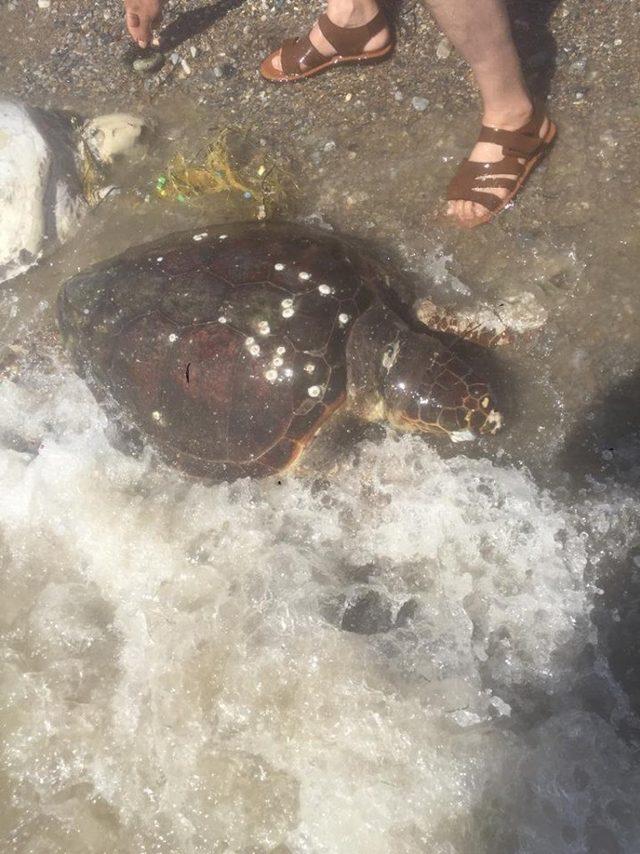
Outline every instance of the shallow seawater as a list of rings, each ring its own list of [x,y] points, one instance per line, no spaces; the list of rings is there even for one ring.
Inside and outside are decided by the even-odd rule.
[[[554,316],[549,329],[497,357],[516,400],[510,431],[477,451],[444,448],[392,432],[367,434],[341,452],[336,468],[319,465],[299,476],[216,485],[193,481],[159,464],[149,447],[132,456],[114,444],[112,427],[82,381],[63,362],[35,364],[17,378],[0,379],[0,515],[3,762],[2,850],[33,854],[105,852],[280,854],[498,854],[637,854],[640,835],[640,771],[632,657],[622,644],[635,623],[621,595],[604,594],[599,585],[626,572],[631,591],[638,588],[639,459],[631,425],[615,450],[615,466],[584,484],[583,460],[559,457],[581,413],[572,393],[566,325],[591,317],[595,303],[584,296],[582,307],[564,297],[565,320]],[[78,269],[146,239],[203,222],[204,211],[123,196],[99,208],[75,241],[38,269],[0,291],[2,343],[49,318],[58,284]],[[484,296],[508,283],[494,253],[500,237],[487,247],[423,247],[423,274],[453,293],[484,264]],[[572,295],[581,294],[584,258],[570,254],[578,228],[553,244],[542,231],[517,251],[543,251],[551,278],[561,272]],[[242,203],[229,198],[214,201],[205,213],[210,222],[241,218]],[[594,333],[583,347],[587,364],[606,358],[608,343]],[[525,283],[549,312],[556,296],[545,299],[532,277]],[[573,364],[586,389],[598,371]],[[632,350],[612,379],[620,384],[632,366]],[[633,419],[622,388],[618,422]],[[148,177],[161,168],[161,157],[144,165]],[[456,256],[443,277],[442,252]]]

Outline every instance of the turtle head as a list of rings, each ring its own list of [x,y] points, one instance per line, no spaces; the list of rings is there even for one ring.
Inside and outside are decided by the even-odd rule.
[[[386,420],[400,429],[448,436],[454,442],[471,440],[481,435],[494,434],[499,430],[502,420],[488,383],[475,373],[470,366],[435,335],[413,331],[392,312],[379,304],[367,310],[353,326],[348,344],[348,389],[351,407],[360,416],[369,420]]]
[[[470,441],[482,435],[493,435],[501,428],[502,418],[497,408],[493,394],[487,382],[475,373],[471,367],[438,339],[429,335],[404,330],[386,348],[382,356],[382,396],[384,400],[387,419],[400,429],[436,434],[446,436],[454,442]]]

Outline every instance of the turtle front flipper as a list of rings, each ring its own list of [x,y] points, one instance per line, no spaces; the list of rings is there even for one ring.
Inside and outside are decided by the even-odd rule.
[[[429,299],[422,299],[416,306],[416,315],[423,324],[433,331],[451,335],[486,348],[492,348],[514,343],[514,334],[496,310],[488,306],[480,307],[476,310],[456,310],[449,308],[442,308],[438,306]]]

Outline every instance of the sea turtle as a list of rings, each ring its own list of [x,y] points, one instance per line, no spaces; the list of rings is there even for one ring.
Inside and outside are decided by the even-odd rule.
[[[502,422],[488,385],[447,346],[442,335],[413,331],[388,304],[390,292],[386,271],[359,248],[331,234],[300,225],[246,223],[187,232],[136,248],[76,276],[63,285],[58,300],[58,321],[65,342],[80,373],[88,377],[93,388],[115,401],[168,461],[189,472],[219,479],[270,475],[292,466],[328,418],[345,405],[367,420],[386,420],[399,429],[435,433],[460,441],[496,432]]]
[[[150,126],[138,117],[122,114],[109,114],[85,121],[74,115],[30,107],[19,101],[0,98],[0,284],[28,270],[43,254],[73,236],[87,212],[108,190],[104,169],[114,158],[140,150]]]

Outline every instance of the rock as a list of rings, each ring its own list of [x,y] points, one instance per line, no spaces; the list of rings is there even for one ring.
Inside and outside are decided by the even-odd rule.
[[[147,49],[141,53],[144,53],[133,60],[132,65],[134,71],[142,75],[152,74],[159,70],[164,65],[165,59],[164,54],[160,51],[152,49]]]
[[[129,156],[141,153],[145,138],[150,130],[149,124],[137,117],[120,113],[114,113],[100,116],[87,122],[82,129],[82,139],[96,161],[101,164],[107,165],[112,163],[114,159],[124,155]]]
[[[368,590],[355,597],[346,606],[343,616],[341,626],[343,630],[360,634],[372,634],[389,631],[394,625],[391,603],[378,592],[374,590]]]
[[[412,97],[412,106],[415,110],[420,112],[424,111],[428,108],[429,104],[429,100],[425,98],[421,97]]]
[[[446,59],[450,56],[452,48],[450,43],[448,39],[444,36],[438,44],[436,51],[436,56],[440,59]]]
[[[88,169],[101,171],[101,165],[110,163],[115,156],[129,153],[139,145],[146,126],[136,117],[120,114],[99,117],[84,124],[79,132],[77,121],[63,114],[31,108],[18,101],[0,99],[0,223],[0,284],[31,268],[42,256],[70,238],[78,229],[92,202],[99,201],[100,193],[95,181],[86,197],[83,177]]]

